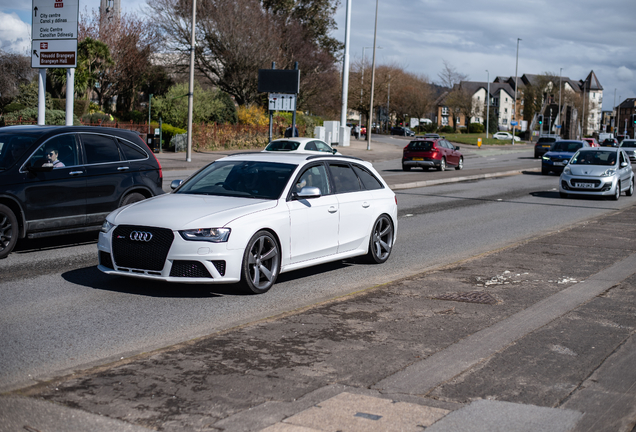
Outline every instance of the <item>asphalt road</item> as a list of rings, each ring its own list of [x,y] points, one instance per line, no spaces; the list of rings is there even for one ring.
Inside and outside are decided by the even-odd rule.
[[[154,283],[102,275],[96,268],[95,247],[90,237],[76,237],[65,244],[23,245],[21,250],[1,262],[0,307],[3,312],[0,322],[0,390],[14,389],[58,375],[195,338],[262,318],[269,317],[372,286],[388,282],[566,227],[573,223],[612,212],[633,204],[634,198],[623,197],[617,202],[594,199],[560,199],[556,189],[558,177],[529,173],[524,175],[398,191],[399,225],[397,243],[389,262],[379,266],[363,265],[351,260],[281,275],[276,286],[267,295],[251,296],[237,294],[232,286],[196,286]]]

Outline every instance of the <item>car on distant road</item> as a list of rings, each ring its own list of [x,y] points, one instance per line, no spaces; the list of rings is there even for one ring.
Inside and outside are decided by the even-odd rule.
[[[612,137],[608,137],[610,138],[606,138],[602,143],[601,141],[600,146],[605,147],[618,147],[619,145],[619,143],[617,139]]]
[[[391,135],[398,135],[402,136],[413,137],[415,136],[415,132],[409,128],[407,127],[393,127],[391,130]]]
[[[621,142],[620,147],[622,149],[623,149],[629,158],[631,162],[635,162],[636,160],[636,139],[626,139]]]
[[[630,136],[625,134],[619,134],[615,136],[619,144],[624,140],[626,139],[630,139]]]
[[[586,147],[576,152],[561,174],[559,184],[559,191],[562,198],[574,195],[593,195],[606,196],[618,201],[621,193],[625,192],[627,196],[632,196],[634,192],[634,174],[628,157],[621,148],[594,148]]]
[[[590,147],[589,143],[585,141],[571,140],[561,140],[554,143],[549,151],[542,156],[541,174],[546,175],[550,173],[550,172],[561,173],[573,155],[580,149],[584,147]]]
[[[0,258],[6,257],[14,248],[19,238],[36,238],[99,230],[106,216],[116,208],[162,194],[162,168],[152,152],[138,133],[127,130],[103,127],[57,126],[11,126],[0,128]]]
[[[271,141],[262,152],[283,152],[287,153],[294,152],[299,153],[322,154],[336,154],[338,151],[323,141],[313,138],[305,138],[298,137],[294,138],[283,138]]]
[[[428,139],[434,139],[445,138],[436,133],[426,133],[423,137],[423,138]]]
[[[369,162],[347,156],[260,152],[256,153],[240,153],[220,159],[206,166],[183,182],[173,181],[173,192],[117,210],[108,215],[99,235],[98,246],[99,270],[107,274],[178,283],[207,284],[239,283],[246,292],[255,294],[264,293],[272,287],[281,273],[363,255],[369,263],[381,264],[388,260],[395,242],[398,223],[397,197]]]
[[[597,138],[590,137],[592,138],[583,138],[583,141],[585,141],[589,143],[590,145],[590,147],[600,147],[600,145],[596,139]]]
[[[499,140],[506,140],[511,141],[513,136],[511,133],[507,132],[498,132],[494,134],[493,134],[492,138]],[[514,139],[515,142],[519,142],[520,138],[517,136],[515,136]]]
[[[433,167],[440,171],[444,171],[448,167],[453,167],[457,170],[463,169],[464,159],[459,147],[452,144],[447,140],[442,137],[437,139],[417,139],[412,141],[403,149],[402,166],[403,171],[410,171],[411,168],[418,167],[422,168],[426,170]]]
[[[541,157],[548,151],[549,151],[552,146],[555,142],[559,140],[559,136],[541,136],[535,144],[534,149],[534,158],[537,159]]]

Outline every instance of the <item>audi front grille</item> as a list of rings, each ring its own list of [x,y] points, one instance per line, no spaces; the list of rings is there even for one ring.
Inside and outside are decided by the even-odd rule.
[[[171,229],[151,227],[122,225],[115,228],[112,237],[112,249],[114,261],[117,266],[132,269],[137,269],[153,271],[162,271],[170,248],[174,239],[174,235]]]
[[[170,274],[171,277],[196,278],[212,278],[212,277],[206,267],[199,261],[195,261],[175,260],[172,265],[172,268]]]

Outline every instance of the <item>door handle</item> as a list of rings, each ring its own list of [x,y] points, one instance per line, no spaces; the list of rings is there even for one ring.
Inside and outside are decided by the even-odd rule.
[[[120,171],[124,171],[129,169],[130,167],[125,166],[123,167],[118,167],[117,170]]]
[[[363,202],[362,205],[363,208],[367,208],[370,207],[370,203],[366,202]]]
[[[337,207],[333,206],[330,206],[328,209],[328,210],[330,213],[334,213],[337,212]]]
[[[78,175],[83,174],[83,171],[73,171],[68,173],[70,174],[68,175],[74,176]]]

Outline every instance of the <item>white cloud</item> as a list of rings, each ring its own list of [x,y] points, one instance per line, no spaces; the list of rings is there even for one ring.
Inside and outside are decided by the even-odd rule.
[[[2,26],[0,26],[0,49],[7,51],[25,54],[29,52],[31,43],[31,26],[20,19],[15,13],[8,14],[0,11],[0,22],[2,22]]]
[[[626,67],[622,66],[617,69],[616,76],[618,80],[623,81],[630,81],[633,79],[634,75],[632,71]]]

